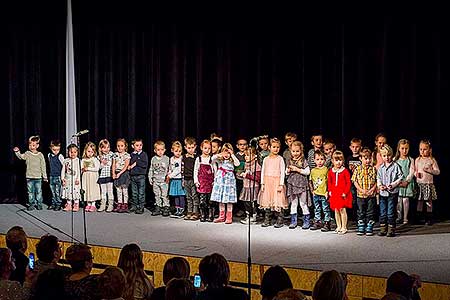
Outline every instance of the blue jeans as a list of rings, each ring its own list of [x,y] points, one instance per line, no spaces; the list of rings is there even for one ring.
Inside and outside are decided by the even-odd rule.
[[[130,203],[132,207],[139,209],[140,209],[144,208],[145,204],[145,184],[146,180],[145,175],[134,175],[129,177],[131,177],[131,193],[132,195]]]
[[[27,178],[26,181],[27,181],[28,201],[28,206],[33,206],[42,207],[43,198],[42,197],[42,179],[33,179]]]
[[[57,206],[57,207],[61,206],[61,189],[62,185],[60,176],[50,176],[49,181],[51,191],[52,195],[52,203],[51,201],[52,206]]]
[[[370,221],[374,221],[374,210],[376,203],[376,198],[374,197],[363,198],[357,197],[357,219],[358,221],[362,221],[366,224]]]
[[[397,214],[397,210],[396,210],[398,199],[398,193],[394,194],[389,194],[389,196],[382,196],[380,195],[379,199],[380,205],[379,203],[380,209],[380,215],[379,219],[380,221],[380,225],[384,224],[388,224],[394,227],[395,229]]]
[[[330,209],[329,204],[325,196],[317,195],[313,195],[314,209],[315,216],[314,219],[316,221],[321,221],[321,213],[323,210],[324,216],[324,220],[325,222],[329,222],[331,218],[330,217]]]

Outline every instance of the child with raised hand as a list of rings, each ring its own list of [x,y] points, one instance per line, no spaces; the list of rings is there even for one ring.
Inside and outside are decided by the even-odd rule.
[[[262,177],[261,180],[261,186],[259,200],[260,208],[265,210],[265,218],[262,227],[267,227],[272,225],[272,211],[277,215],[277,221],[275,225],[276,228],[283,227],[283,217],[282,210],[287,208],[288,204],[285,193],[285,187],[284,183],[285,179],[285,166],[284,159],[278,154],[281,146],[281,141],[277,138],[270,138],[270,155],[264,159],[261,172]]]
[[[224,224],[231,224],[232,222],[233,204],[237,202],[236,183],[234,172],[235,166],[239,166],[240,162],[234,154],[232,144],[226,143],[222,146],[221,153],[217,154],[212,157],[212,161],[218,163],[218,169],[215,175],[214,180],[213,189],[211,195],[211,201],[219,202],[219,218],[214,219],[214,223],[226,222]],[[226,215],[225,212],[225,207],[226,209]]]
[[[339,234],[345,234],[347,231],[347,217],[346,208],[352,208],[352,201],[350,173],[344,166],[345,159],[342,151],[337,150],[332,155],[332,162],[333,166],[328,173],[328,189],[330,208],[335,211],[336,226],[337,224],[336,232]]]
[[[80,161],[78,157],[78,146],[74,144],[70,144],[67,148],[68,153],[68,157],[63,162],[61,173],[61,180],[63,189],[62,192],[62,197],[66,202],[65,206],[64,211],[75,211],[75,212],[79,210],[79,202],[81,198],[80,191],[80,178],[81,174],[80,165]]]
[[[28,141],[28,146],[29,150],[22,154],[17,146],[12,149],[19,160],[25,160],[26,166],[26,176],[28,196],[27,210],[31,211],[35,208],[41,211],[43,202],[42,191],[42,179],[46,182],[48,181],[47,177],[45,161],[44,157],[42,153],[38,151],[40,140],[40,136],[31,136]]]
[[[64,160],[64,156],[60,152],[61,144],[59,141],[53,140],[50,144],[50,148],[51,152],[48,155],[49,167],[50,171],[49,178],[50,187],[52,195],[52,200],[51,205],[46,209],[52,209],[56,211],[61,210],[61,190],[62,192],[61,173],[62,167]]]
[[[115,153],[115,157],[113,161],[112,168],[112,174],[114,181],[114,186],[116,187],[117,199],[118,203],[116,207],[113,211],[119,213],[128,212],[128,189],[130,182],[130,178],[128,168],[130,160],[130,154],[127,152],[128,148],[128,144],[124,138],[119,138],[116,143],[117,152]]]
[[[85,146],[83,153],[81,164],[82,166],[82,187],[85,193],[85,201],[87,202],[87,206],[85,207],[85,211],[90,212],[95,212],[96,210],[95,202],[101,199],[100,187],[98,183],[99,172],[100,166],[100,162],[97,158],[97,153],[95,144],[89,141]]]
[[[159,140],[154,143],[154,151],[155,155],[151,159],[148,176],[149,182],[153,189],[155,197],[156,206],[153,212],[152,211],[152,216],[163,215],[161,216],[168,217],[170,214],[169,207],[170,203],[168,197],[168,188],[167,177],[169,170],[169,166],[170,162],[169,157],[165,155],[166,148],[164,141]]]
[[[112,212],[114,207],[113,181],[112,174],[112,165],[114,157],[114,153],[110,151],[110,142],[106,139],[102,139],[99,143],[99,154],[98,158],[100,162],[100,172],[98,182],[100,184],[101,196],[101,202],[99,207],[98,212],[102,212],[106,210],[106,212]]]
[[[362,163],[353,170],[352,178],[351,179],[357,191],[357,201],[356,199],[357,207],[357,234],[370,236],[373,235],[373,229],[375,222],[374,218],[375,216],[377,181],[377,170],[372,164],[372,154],[371,150],[367,148],[363,148],[359,156]]]
[[[386,144],[381,147],[380,152],[383,162],[380,166],[377,172],[377,185],[379,190],[380,212],[380,231],[378,235],[382,236],[395,237],[396,221],[396,210],[398,198],[399,186],[403,175],[400,166],[395,162],[393,162],[393,149],[388,145]]]
[[[331,216],[329,203],[328,198],[327,184],[328,180],[328,169],[325,165],[325,154],[321,150],[317,150],[314,154],[314,159],[316,167],[311,170],[310,177],[310,188],[312,192],[313,196],[314,210],[314,223],[310,228],[310,221],[309,214],[305,215],[303,219],[303,224],[302,229],[316,230],[320,229],[325,232],[329,231],[331,228],[330,224]],[[324,222],[322,222],[322,212],[324,216]]]
[[[186,194],[187,212],[184,220],[190,220],[193,214],[199,216],[199,201],[196,188],[194,181],[194,168],[196,157],[196,140],[192,137],[186,137],[184,140],[184,147],[187,153],[182,156],[182,171],[181,169],[183,186]]]
[[[239,200],[243,201],[246,213],[246,217],[240,221],[242,224],[248,224],[248,217],[251,223],[256,223],[256,200],[257,202],[260,187],[261,173],[261,167],[257,160],[256,147],[251,147],[245,151],[245,161],[244,172],[239,175],[243,178],[243,188],[240,194]]]
[[[174,197],[175,208],[176,210],[172,216],[172,217],[177,218],[181,218],[184,216],[185,202],[185,191],[182,185],[182,175],[181,171],[182,159],[182,145],[178,140],[172,143],[171,151],[173,155],[170,159],[169,173],[167,177],[168,177],[169,181],[169,196]]]
[[[434,176],[440,175],[440,170],[437,161],[432,155],[432,151],[431,142],[427,140],[421,140],[419,146],[419,157],[416,158],[415,163],[415,174],[419,190],[417,200],[417,210],[419,214],[425,213],[425,225],[431,225],[433,220],[433,201],[437,199],[436,189],[433,180]]]
[[[194,180],[200,200],[200,221],[203,222],[207,221],[212,223],[214,219],[214,206],[210,202],[211,193],[213,188],[214,177],[214,173],[211,155],[211,141],[207,140],[203,140],[200,146],[202,153],[199,157],[196,158],[194,166]],[[198,214],[193,213],[189,219],[195,221],[199,219]]]
[[[286,195],[291,207],[290,213],[291,215],[291,222],[288,228],[293,229],[297,227],[297,210],[299,203],[302,210],[303,215],[305,219],[309,219],[309,206],[312,204],[309,196],[309,188],[308,175],[310,175],[310,171],[307,160],[304,158],[303,145],[300,141],[294,141],[290,147],[291,154],[287,161],[286,176],[287,174],[286,187]]]
[[[395,162],[400,165],[403,174],[402,179],[399,185],[399,196],[397,208],[397,215],[398,213],[397,222],[399,223],[408,224],[409,201],[414,195],[414,189],[415,185],[414,176],[414,159],[409,156],[410,142],[405,139],[400,139],[398,143],[395,158]]]

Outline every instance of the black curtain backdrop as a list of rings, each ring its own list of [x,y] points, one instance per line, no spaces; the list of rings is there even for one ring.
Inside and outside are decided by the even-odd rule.
[[[313,133],[321,132],[348,155],[350,138],[360,137],[365,145],[373,148],[375,134],[385,131],[390,145],[395,149],[398,139],[407,138],[412,142],[411,155],[418,156],[418,143],[421,138],[430,138],[442,174],[436,178],[442,215],[449,215],[448,193],[444,185],[448,180],[448,140],[443,136],[446,113],[443,106],[448,97],[450,33],[446,25],[427,19],[406,18],[401,15],[351,18],[337,17],[321,18],[316,16],[285,22],[257,20],[251,23],[237,20],[202,22],[191,22],[184,18],[175,23],[161,22],[136,10],[127,10],[126,16],[120,16],[120,7],[108,13],[84,3],[74,3],[73,9],[78,129],[89,129],[89,134],[81,139],[82,145],[89,140],[96,143],[105,136],[113,143],[119,137],[144,139],[144,150],[152,155],[152,144],[158,138],[168,143],[168,152],[172,141],[193,135],[199,142],[213,132],[218,132],[235,145],[236,138],[267,134],[281,138],[288,130],[298,133],[307,150],[311,147],[310,138]],[[27,147],[27,136],[41,134],[41,151],[47,153],[50,139],[65,139],[65,4],[59,3],[44,18],[21,18],[1,25],[2,43],[0,47],[0,95],[2,103],[0,122],[5,140],[0,150],[1,184],[0,198],[5,201],[22,200],[25,194],[24,165],[16,160],[11,149],[17,144],[24,151]]]

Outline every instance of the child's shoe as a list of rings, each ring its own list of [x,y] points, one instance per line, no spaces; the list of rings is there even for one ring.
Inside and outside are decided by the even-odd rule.
[[[226,217],[225,224],[232,224],[233,220],[232,217],[232,213],[231,211],[227,211],[226,213]]]
[[[327,232],[331,231],[331,226],[329,221],[325,221],[323,227],[321,228],[321,232]]]
[[[389,225],[388,228],[387,235],[385,236],[390,237],[395,237],[395,227],[393,225]]]
[[[76,212],[80,211],[79,210],[79,203],[75,203],[73,207],[73,211]]]
[[[264,218],[264,222],[260,225],[263,227],[268,227],[272,225],[272,218],[271,220],[272,214],[270,210],[266,210],[265,213]]]
[[[295,229],[297,226],[297,214],[291,214],[291,222],[289,226],[289,229]]]
[[[170,215],[170,211],[169,207],[165,207],[167,206],[163,207],[162,212],[162,216],[164,217],[168,217]]]
[[[67,202],[63,210],[66,211],[72,211],[72,208],[71,203],[68,202],[68,204]]]
[[[113,209],[113,212],[120,213],[122,209],[122,203],[117,203],[116,207]]]
[[[220,211],[219,217],[213,220],[215,221],[212,222],[216,223],[220,223],[225,221],[225,211]]]
[[[151,214],[153,216],[157,216],[161,215],[161,210],[159,206],[156,206],[154,210]]]
[[[128,203],[124,203],[122,206],[122,208],[120,212],[123,213],[129,213],[128,207]]]
[[[357,231],[357,235],[361,236],[365,234],[365,230],[366,230],[364,221],[362,220],[358,220]]]
[[[322,228],[322,224],[321,221],[314,221],[313,225],[308,229],[313,230],[317,230]]]
[[[387,232],[387,225],[385,224],[380,224],[380,232],[377,234],[380,236],[386,236]]]
[[[113,208],[113,203],[109,203],[107,208],[106,211],[107,213],[108,211],[108,213],[113,211],[114,207]]]
[[[184,220],[191,220],[192,214],[192,212],[187,212],[186,217],[185,215]]]
[[[373,227],[375,222],[372,220],[371,219],[368,223],[366,228],[365,231],[366,236],[372,236],[373,234]]]
[[[310,229],[310,214],[306,214],[308,215],[303,215],[303,222],[302,229]]]
[[[273,226],[276,228],[280,228],[284,226],[284,221],[282,213],[278,213],[276,224]]]

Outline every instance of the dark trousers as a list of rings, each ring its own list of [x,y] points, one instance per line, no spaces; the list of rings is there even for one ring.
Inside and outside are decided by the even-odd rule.
[[[61,177],[59,176],[50,176],[49,181],[51,191],[52,195],[52,200],[51,205],[59,207],[61,206],[61,186],[62,188]]]
[[[183,184],[183,186],[185,190],[186,196],[187,212],[191,212],[198,213],[199,199],[194,181],[193,179],[184,179]]]
[[[383,224],[388,224],[394,227],[395,229],[397,216],[397,211],[398,193],[395,194],[389,194],[389,196],[381,196],[380,194],[380,215],[379,219],[380,221],[380,225]]]
[[[131,191],[132,195],[130,203],[132,207],[134,207],[138,209],[140,209],[144,208],[145,202],[145,182],[146,180],[145,175],[135,175],[131,176]]]
[[[374,221],[374,210],[376,203],[376,198],[374,197],[363,198],[357,197],[357,219],[358,221],[362,221],[366,224],[370,221]]]

